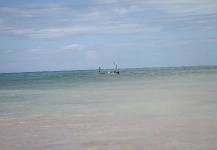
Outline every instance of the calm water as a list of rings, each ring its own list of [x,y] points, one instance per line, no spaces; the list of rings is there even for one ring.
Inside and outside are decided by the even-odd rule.
[[[60,150],[58,149],[93,150],[111,149],[120,150],[156,150],[183,149],[190,150],[194,149],[199,150],[213,150],[217,149],[217,67],[213,66],[209,67],[188,67],[166,68],[134,69],[121,69],[119,75],[98,75],[97,70],[79,71],[46,72],[0,74],[0,149],[20,149],[24,150],[35,149],[39,149]]]

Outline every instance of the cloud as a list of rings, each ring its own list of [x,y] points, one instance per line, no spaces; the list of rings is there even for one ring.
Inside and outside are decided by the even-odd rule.
[[[0,22],[0,32],[7,33],[11,35],[20,36],[30,38],[57,38],[68,37],[83,34],[125,34],[143,32],[147,32],[158,31],[160,27],[155,27],[151,26],[125,19],[130,12],[139,11],[140,8],[134,5],[125,7],[119,7],[111,8],[106,6],[102,8],[98,5],[91,7],[86,8],[80,7],[60,5],[25,5],[16,7],[2,6],[0,12],[3,17]]]
[[[72,44],[70,45],[61,47],[62,49],[67,50],[77,50],[75,51],[81,50],[81,49],[83,46],[79,44]]]
[[[138,42],[129,42],[125,43],[124,42],[120,43],[113,43],[107,44],[104,46],[112,48],[112,47],[115,48],[113,47],[119,48],[117,47],[122,48],[129,47],[133,47],[139,44]]]
[[[49,28],[40,30],[34,29],[10,29],[4,30],[4,31],[13,35],[22,36],[32,38],[59,38],[72,36],[82,34],[122,34],[139,33],[144,32],[142,33],[149,32],[157,32],[161,30],[163,28],[159,27],[151,27],[145,26],[141,24],[132,24],[128,23],[130,24],[122,24],[106,26],[72,26],[56,28]]]
[[[38,47],[36,48],[26,49],[25,52],[26,54],[35,55],[39,55],[44,54],[42,55],[47,54],[57,53],[60,51],[56,49],[52,49],[46,48]]]
[[[119,7],[113,8],[112,11],[117,14],[124,15],[128,13],[138,12],[144,9],[142,9],[142,8],[137,5],[129,5],[131,6]]]
[[[57,38],[66,37],[79,34],[89,33],[96,29],[94,28],[96,27],[84,26],[70,26],[66,27],[62,27],[52,28],[38,29],[28,28],[30,29],[16,28],[11,28],[3,31],[9,33],[13,35],[22,36],[30,38]]]
[[[184,14],[188,15],[193,14],[209,14],[213,13],[216,14],[217,12],[217,1],[215,0],[205,0],[207,1],[201,0],[196,0],[198,1],[192,0],[162,0],[154,0],[150,1],[146,0],[95,0],[96,3],[101,4],[106,4],[104,5],[111,4],[115,4],[115,6],[122,7],[126,7],[131,6],[133,5],[138,7],[136,8],[144,8],[148,6],[150,7],[154,7],[157,10],[162,10],[163,12],[179,14]]]
[[[129,0],[96,0],[94,1],[98,4],[113,4],[127,1]]]
[[[85,34],[131,34],[138,33],[159,32],[171,30],[171,26],[177,29],[184,30],[201,29],[210,30],[216,30],[217,1],[213,0],[206,0],[208,1],[200,0],[197,1],[193,0],[163,0],[165,1],[157,0],[150,1],[142,0],[127,0],[123,1],[117,0],[93,0],[91,5],[87,7],[80,5],[79,6],[73,5],[45,4],[41,5],[39,4],[35,5],[11,6],[0,6],[0,12],[1,16],[0,23],[0,32],[9,34],[15,36],[20,36],[28,38],[37,38],[41,39],[46,38],[59,38],[68,37]]]
[[[216,14],[217,12],[217,2],[214,0],[209,0],[205,1],[201,0],[194,1],[196,0],[178,0],[174,1],[170,0],[166,0],[162,2],[158,2],[161,4],[163,11],[170,13],[180,14],[185,15],[196,15],[213,14],[213,13]]]

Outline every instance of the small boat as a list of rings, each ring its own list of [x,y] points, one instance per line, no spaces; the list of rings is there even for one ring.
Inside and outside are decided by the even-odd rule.
[[[109,71],[107,74],[119,74],[119,72],[117,68],[117,63],[114,63],[114,71],[112,72]]]

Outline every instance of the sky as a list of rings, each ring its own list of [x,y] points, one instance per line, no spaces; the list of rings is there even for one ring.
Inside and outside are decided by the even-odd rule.
[[[49,71],[68,70],[77,70],[96,69],[99,67],[106,69],[113,68],[114,61],[121,68],[164,67],[217,65],[217,0],[113,0],[45,0],[6,0],[0,2],[0,73],[15,72]]]

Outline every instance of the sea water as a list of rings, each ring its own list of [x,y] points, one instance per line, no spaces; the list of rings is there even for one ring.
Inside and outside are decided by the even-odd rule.
[[[163,150],[175,149],[182,150],[202,150],[207,149],[212,150],[217,149],[217,66],[208,66],[206,67],[145,68],[139,69],[120,69],[120,75],[106,75],[107,70],[101,70],[106,74],[98,74],[97,70],[75,71],[41,72],[17,73],[4,73],[0,74],[0,148],[5,150],[20,149],[24,150],[35,149],[57,150],[62,149],[67,150],[102,150],[106,149],[111,150]]]

